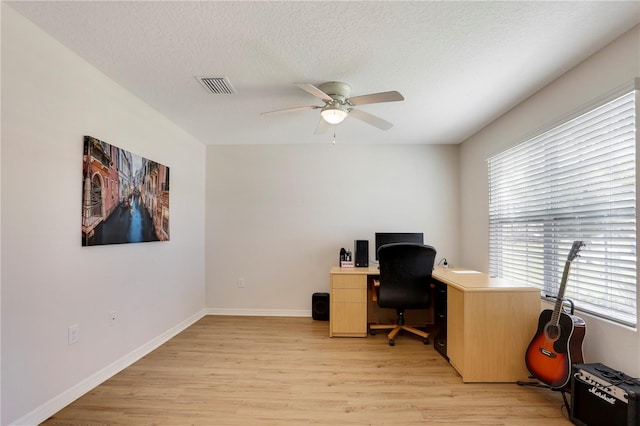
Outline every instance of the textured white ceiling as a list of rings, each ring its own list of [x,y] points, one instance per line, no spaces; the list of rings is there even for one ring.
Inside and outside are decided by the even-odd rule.
[[[300,81],[318,85],[327,81],[343,81],[352,85],[352,96],[397,89],[406,101],[358,107],[396,124],[392,129],[384,132],[352,118],[335,127],[338,143],[458,143],[469,136],[640,22],[640,2],[580,2],[435,2],[231,1],[161,1],[75,1],[9,2],[11,6],[82,57],[206,144],[329,143],[333,134],[313,135],[319,116],[318,110],[262,116],[259,112],[323,103],[292,84]],[[238,93],[231,95],[213,95],[205,91],[194,76],[226,76]]]

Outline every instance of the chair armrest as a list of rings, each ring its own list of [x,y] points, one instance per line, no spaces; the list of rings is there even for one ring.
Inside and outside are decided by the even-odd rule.
[[[373,279],[372,300],[373,302],[377,302],[378,298],[378,289],[380,285],[380,283],[379,279]]]

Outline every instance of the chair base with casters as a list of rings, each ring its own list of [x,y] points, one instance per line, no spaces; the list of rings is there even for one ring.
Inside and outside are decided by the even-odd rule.
[[[369,326],[371,336],[376,334],[375,330],[388,329],[392,329],[387,335],[390,347],[395,345],[395,341],[394,339],[397,334],[403,330],[419,336],[423,338],[423,342],[425,345],[429,344],[429,333],[410,326],[405,325],[404,311],[398,311],[398,319],[397,324],[372,324]]]

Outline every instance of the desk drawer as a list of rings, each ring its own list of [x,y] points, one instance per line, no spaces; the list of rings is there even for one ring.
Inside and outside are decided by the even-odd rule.
[[[333,275],[331,278],[331,285],[332,289],[352,288],[359,289],[366,289],[367,283],[366,279],[366,275],[350,275],[347,274],[343,275]]]
[[[362,303],[336,303],[332,301],[331,304],[330,327],[330,337],[338,336],[345,337],[367,337],[366,304]]]
[[[438,330],[434,339],[434,349],[444,358],[448,361],[449,359],[447,355],[447,345],[446,326],[443,330]]]
[[[433,303],[434,313],[434,324],[446,324],[447,314],[447,286],[439,281],[433,280],[434,288],[434,299]]]
[[[366,288],[358,289],[360,288],[333,288],[331,295],[331,303],[360,303],[366,307]]]

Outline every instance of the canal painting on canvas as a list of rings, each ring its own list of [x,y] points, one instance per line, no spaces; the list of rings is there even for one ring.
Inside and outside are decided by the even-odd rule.
[[[169,225],[169,167],[142,157],[90,136],[84,136],[82,195],[82,246],[88,246],[157,241],[168,241],[170,236]]]

